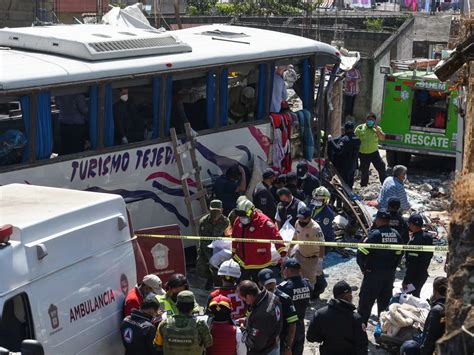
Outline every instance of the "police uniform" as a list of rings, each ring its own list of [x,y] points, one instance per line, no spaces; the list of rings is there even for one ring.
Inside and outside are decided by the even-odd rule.
[[[253,200],[255,207],[259,209],[266,215],[270,218],[274,219],[276,213],[276,209],[277,203],[274,196],[271,191],[271,186],[267,185],[262,181],[257,184],[253,193]]]
[[[372,307],[377,299],[378,314],[387,309],[391,297],[396,268],[400,260],[402,254],[401,250],[399,251],[379,249],[367,249],[360,246],[357,253],[357,262],[364,276],[361,287],[358,311],[366,325],[370,316]],[[388,221],[390,217],[388,213],[379,211],[376,218],[386,218],[387,224],[379,227],[370,231],[368,236],[364,243],[388,244],[402,244],[401,238],[398,232],[389,226]]]
[[[120,328],[122,337],[123,344],[126,350],[125,355],[153,355],[158,354],[158,352],[152,343],[155,336],[156,329],[152,323],[152,316],[149,315],[139,310],[134,309],[129,316],[125,317]]]
[[[294,323],[298,323],[298,316],[296,312],[296,309],[290,296],[285,293],[279,289],[277,287],[274,291],[274,293],[279,299],[281,303],[282,307],[282,313],[283,321],[282,328],[280,334],[280,351],[284,350],[286,340],[289,326]]]
[[[403,282],[405,284],[412,284],[416,288],[412,293],[415,297],[420,297],[420,292],[429,275],[427,271],[434,253],[430,252],[408,251],[405,253],[406,265],[406,273]],[[421,230],[415,233],[414,233],[411,239],[408,243],[408,245],[426,245],[428,246],[433,244],[432,238],[429,233],[428,233]]]
[[[402,238],[403,244],[407,244],[409,240],[409,235],[408,226],[406,222],[399,212],[390,211],[390,226],[398,232]]]
[[[298,189],[303,192],[304,196],[304,202],[309,204],[312,194],[312,192],[321,185],[318,178],[312,174],[308,172],[308,166],[305,162],[301,162],[297,164],[296,172],[298,179]]]
[[[331,152],[330,157],[331,161],[346,184],[352,189],[354,181],[354,175],[357,168],[357,162],[361,141],[352,131],[329,141],[328,154]],[[353,125],[349,125],[353,128]]]
[[[290,224],[294,227],[297,220],[297,216],[299,209],[307,206],[301,200],[293,196],[292,200],[288,206],[280,202],[277,207],[276,221],[277,221],[283,225],[287,219],[290,219]]]
[[[158,349],[162,349],[164,354],[169,355],[180,355],[184,354],[195,355],[202,355],[204,350],[213,344],[211,333],[207,325],[203,320],[198,320],[194,315],[189,315],[175,314],[165,319],[160,323],[156,332],[154,343],[157,345]],[[178,294],[178,302],[183,302],[194,303],[195,301],[192,291],[183,291]]]
[[[333,226],[333,223],[335,215],[334,211],[326,204],[321,207],[317,207],[312,204],[311,203],[310,208],[313,208],[312,218],[318,223],[321,228],[323,232],[325,241],[330,242],[335,242],[335,234]]]
[[[292,347],[292,355],[299,355],[303,354],[305,333],[305,329],[304,322],[306,310],[309,304],[312,289],[308,280],[298,276],[289,278],[281,283],[278,287],[278,290],[280,290],[289,296],[292,300],[298,317],[298,321],[296,327],[296,332]]]
[[[213,221],[210,213],[201,218],[199,222],[199,236],[218,237],[226,237],[231,235],[230,228],[230,221],[226,216],[222,215],[215,221]],[[200,240],[196,268],[198,275],[207,279],[212,279],[212,274],[209,268],[209,259],[212,257],[213,249],[207,247],[213,241],[207,240]],[[213,200],[210,207],[212,209],[212,204],[217,205],[217,201],[222,209],[222,203],[217,200]],[[213,208],[219,208],[218,206]]]

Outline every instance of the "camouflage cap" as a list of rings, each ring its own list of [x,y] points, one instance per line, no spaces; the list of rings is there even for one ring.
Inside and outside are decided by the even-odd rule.
[[[195,297],[192,291],[186,290],[182,290],[177,296],[177,302],[180,303],[195,303]]]
[[[223,209],[223,205],[221,200],[219,200],[215,199],[217,200],[212,200],[210,203],[210,210],[216,210]]]

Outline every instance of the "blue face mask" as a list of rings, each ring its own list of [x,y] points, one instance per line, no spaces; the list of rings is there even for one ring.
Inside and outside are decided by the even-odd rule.
[[[367,120],[367,125],[369,128],[373,128],[375,124],[375,121],[373,120]]]

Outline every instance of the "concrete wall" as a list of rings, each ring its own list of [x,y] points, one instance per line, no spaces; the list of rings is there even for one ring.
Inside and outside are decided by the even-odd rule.
[[[30,26],[33,22],[35,18],[36,4],[35,0],[0,0],[0,27],[15,27]]]

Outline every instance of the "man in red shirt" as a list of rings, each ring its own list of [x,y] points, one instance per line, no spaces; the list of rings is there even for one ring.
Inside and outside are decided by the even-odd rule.
[[[239,201],[235,210],[237,217],[233,225],[233,238],[256,239],[266,239],[278,241],[282,241],[278,228],[270,218],[255,208],[252,202],[247,199],[243,199]],[[262,269],[269,267],[272,263],[271,250],[271,243],[258,243],[234,241],[232,244],[232,250],[233,258],[240,266],[242,270],[242,275],[241,280],[253,280],[258,283],[258,272]],[[282,258],[286,256],[285,244],[276,242],[274,246]]]
[[[141,283],[137,285],[131,290],[128,293],[125,300],[123,314],[124,312],[124,317],[131,315],[132,309],[140,309],[140,305],[144,298],[148,293],[153,293],[157,295],[161,295],[165,293],[162,287],[162,281],[157,275],[153,274],[149,274],[144,277]]]

